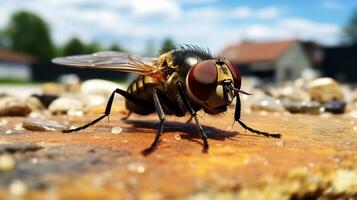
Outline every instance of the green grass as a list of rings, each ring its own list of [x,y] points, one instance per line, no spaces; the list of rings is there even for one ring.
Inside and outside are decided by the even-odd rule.
[[[37,82],[29,80],[22,80],[10,78],[0,78],[0,84],[4,84],[17,85],[32,84],[40,84],[40,82]]]

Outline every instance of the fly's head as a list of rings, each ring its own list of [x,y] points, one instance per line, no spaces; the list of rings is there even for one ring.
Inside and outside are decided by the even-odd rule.
[[[241,86],[241,76],[237,66],[233,65],[230,61],[226,60],[205,60],[200,62],[191,68],[186,78],[186,88],[190,96],[195,102],[203,107],[204,111],[210,114],[217,114],[226,111],[228,106],[232,103],[234,97],[237,96]]]

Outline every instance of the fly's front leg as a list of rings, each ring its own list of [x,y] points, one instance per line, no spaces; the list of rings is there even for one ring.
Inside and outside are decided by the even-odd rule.
[[[96,119],[80,127],[73,129],[65,130],[61,132],[66,133],[75,132],[84,129],[90,126],[95,124],[100,121],[105,117],[107,117],[110,115],[111,109],[113,103],[114,97],[116,93],[121,95],[128,100],[133,102],[139,105],[141,105],[147,108],[152,108],[153,106],[152,104],[146,101],[136,97],[126,91],[122,90],[118,88],[114,91],[112,93],[107,103],[104,114]]]
[[[281,134],[274,134],[266,132],[260,131],[250,127],[240,120],[241,112],[241,103],[239,95],[237,95],[236,103],[235,116],[235,121],[239,121],[237,122],[244,128],[248,130],[253,133],[255,133],[259,135],[264,135],[262,136],[277,138],[281,138]]]
[[[181,98],[187,110],[195,120],[198,130],[200,137],[202,138],[204,147],[203,148],[203,152],[207,152],[209,148],[208,140],[207,136],[204,131],[198,120],[196,112],[190,102],[185,91],[184,87],[182,82],[178,82],[178,91]]]
[[[156,134],[156,136],[153,142],[150,147],[147,148],[142,151],[143,154],[146,155],[152,152],[157,146],[160,140],[160,138],[163,132],[165,119],[165,114],[160,103],[160,100],[158,96],[158,89],[154,89],[153,96],[154,103],[156,111],[160,120],[160,124]]]

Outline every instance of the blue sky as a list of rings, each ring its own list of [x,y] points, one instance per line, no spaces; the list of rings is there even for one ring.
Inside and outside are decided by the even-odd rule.
[[[357,8],[357,1],[351,0],[258,0],[241,0],[237,1],[231,0],[10,0],[0,0],[0,27],[4,26],[13,12],[20,9],[30,10],[40,15],[50,24],[53,37],[57,44],[61,44],[73,36],[77,36],[86,41],[96,41],[106,44],[117,43],[136,53],[143,53],[146,45],[151,42],[158,47],[163,38],[171,37],[179,44],[194,44],[211,48],[213,52],[217,52],[226,46],[244,40],[263,41],[296,38],[304,40],[312,40],[327,45],[337,44],[342,39],[342,30],[351,15],[353,10]]]

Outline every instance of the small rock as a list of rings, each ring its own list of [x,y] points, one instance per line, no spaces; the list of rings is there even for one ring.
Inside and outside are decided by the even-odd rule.
[[[353,131],[357,132],[357,125],[355,125],[354,127],[353,125],[353,129],[352,127]]]
[[[23,123],[23,127],[28,130],[37,131],[53,131],[64,130],[68,129],[68,126],[60,122],[52,120],[45,119],[27,118]]]
[[[51,113],[47,110],[36,110],[38,111],[34,111],[29,114],[29,117],[32,118],[39,118],[43,119],[47,118],[51,116]]]
[[[314,100],[324,103],[325,103],[332,100],[338,100],[342,101],[344,100],[344,96],[342,90],[342,88],[339,83],[337,83],[334,79],[330,78],[319,78],[309,83],[308,88],[309,94],[311,99]]]
[[[23,125],[22,123],[17,123],[16,125],[15,123],[14,130],[19,131],[24,130]]]
[[[350,111],[352,112],[350,114],[352,118],[357,118],[357,110],[352,110],[354,111]]]
[[[111,129],[111,133],[114,134],[119,134],[124,130],[120,127],[114,127]]]
[[[74,111],[84,111],[85,109],[85,103],[79,100],[79,99],[68,97],[60,97],[51,103],[49,107],[49,111],[53,114],[67,114],[69,110]]]
[[[83,101],[85,101],[87,106],[90,107],[102,105],[107,103],[106,102],[108,101],[108,98],[101,95],[93,94],[87,94],[89,95],[84,95],[83,97]]]
[[[13,169],[14,169],[15,165],[15,161],[12,155],[8,154],[2,154],[4,155],[0,155],[0,171],[9,171]]]
[[[28,190],[28,188],[26,184],[20,180],[15,180],[10,184],[9,189],[10,193],[15,196],[22,196],[26,194]]]
[[[260,99],[259,99],[252,103],[251,108],[252,110],[257,111],[265,111],[274,112],[281,111],[283,110],[283,106],[281,105],[280,100],[277,100],[269,97],[265,97]]]
[[[0,98],[0,116],[24,116],[28,115],[31,111],[31,110],[24,102],[17,98],[15,97],[8,96]]]
[[[175,136],[174,136],[176,140],[179,140],[177,141],[181,140],[181,136],[179,134],[175,134]]]
[[[17,143],[1,144],[0,145],[0,153],[12,153],[10,154],[16,153],[20,153],[31,152],[39,150],[43,148],[43,147],[39,145],[34,143],[24,142],[15,142]]]
[[[33,111],[37,110],[41,110],[45,109],[45,107],[42,103],[37,97],[31,96],[27,98],[26,101],[26,105]]]
[[[107,97],[110,96],[113,91],[118,88],[125,89],[123,86],[117,83],[109,81],[97,79],[91,79],[93,80],[88,80],[83,82],[80,89],[82,93],[90,94],[94,94],[103,96]]]
[[[270,88],[270,92],[273,96],[274,97],[278,99],[282,99],[301,100],[306,100],[310,99],[309,94],[304,90],[299,87],[295,86],[296,87],[289,85],[279,88]]]
[[[4,126],[8,124],[8,121],[5,119],[0,119],[0,126]]]
[[[302,113],[315,114],[319,114],[321,106],[319,102],[313,101],[309,101],[291,100],[285,100],[287,101],[283,101],[283,102],[285,109],[292,113]]]
[[[79,92],[80,90],[80,78],[75,74],[66,74],[68,75],[63,75],[59,77],[59,81],[64,87],[66,92]]]
[[[42,90],[43,94],[48,95],[58,95],[64,93],[65,90],[63,86],[59,84],[55,83],[46,83],[42,85]]]
[[[328,102],[324,104],[323,105],[324,109],[325,107],[325,111],[333,113],[338,114],[344,113],[346,105],[346,102],[337,100],[333,100]]]
[[[127,169],[132,172],[136,172],[142,174],[140,173],[144,173],[146,169],[145,170],[145,165],[143,163],[139,162],[132,162],[127,165]]]

